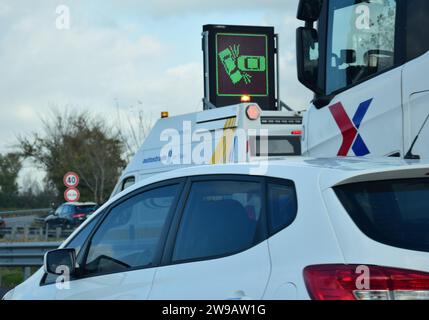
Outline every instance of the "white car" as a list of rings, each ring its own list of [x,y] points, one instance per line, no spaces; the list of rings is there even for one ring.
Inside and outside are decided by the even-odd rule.
[[[6,299],[289,299],[429,299],[429,164],[418,161],[412,162],[396,159],[297,159],[270,160],[266,162],[191,167],[157,175],[141,181],[112,198],[65,241],[60,249],[47,253],[44,266],[31,277],[6,295]]]

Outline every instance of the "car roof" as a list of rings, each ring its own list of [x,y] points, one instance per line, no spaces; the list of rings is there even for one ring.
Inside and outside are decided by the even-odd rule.
[[[189,176],[220,174],[236,174],[260,176],[269,176],[283,178],[287,178],[288,173],[299,170],[303,172],[317,176],[322,189],[328,188],[343,183],[355,181],[357,177],[364,177],[368,175],[382,172],[385,174],[412,169],[421,170],[429,172],[429,160],[406,160],[398,158],[373,158],[351,157],[319,158],[293,157],[270,157],[269,159],[240,163],[205,165],[197,165],[168,171],[150,176],[137,182],[133,185],[116,195],[107,202],[110,203],[125,193],[131,192],[136,189],[148,184],[171,179]],[[265,172],[257,169],[258,166],[268,168]]]

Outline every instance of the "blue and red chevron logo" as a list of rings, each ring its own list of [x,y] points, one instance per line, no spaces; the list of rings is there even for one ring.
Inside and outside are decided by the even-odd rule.
[[[373,99],[369,99],[369,100],[362,102],[359,106],[352,120],[348,116],[341,102],[339,102],[329,107],[330,110],[342,134],[343,140],[342,144],[338,152],[338,156],[347,156],[351,147],[356,156],[364,156],[370,153],[364,141],[359,133],[359,129],[363,119],[365,116],[371,104]]]

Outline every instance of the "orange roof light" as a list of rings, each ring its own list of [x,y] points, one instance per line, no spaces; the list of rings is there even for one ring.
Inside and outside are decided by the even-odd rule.
[[[248,95],[242,95],[240,99],[242,103],[249,102],[251,101],[251,97]]]
[[[248,118],[248,119],[252,120],[256,120],[259,118],[260,114],[260,110],[258,106],[254,104],[250,104],[252,105],[247,106],[246,110],[246,114]]]
[[[166,111],[162,111],[161,114],[161,118],[168,118],[169,117],[169,113]]]

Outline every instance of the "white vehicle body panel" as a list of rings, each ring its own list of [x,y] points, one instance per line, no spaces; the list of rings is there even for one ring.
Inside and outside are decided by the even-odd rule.
[[[410,146],[421,128],[422,128],[423,122],[429,113],[429,82],[427,78],[429,70],[429,51],[428,53],[407,63],[403,68],[402,75],[402,83],[404,115],[404,146]],[[422,158],[429,158],[429,150],[428,146],[429,132],[429,123],[427,123],[422,130],[419,140],[417,141],[413,150],[413,154],[421,155]]]
[[[249,120],[246,115],[246,107],[255,103],[241,104],[177,116],[159,119],[153,128],[141,147],[121,175],[112,195],[116,194],[121,191],[124,181],[129,177],[134,177],[136,182],[155,174],[180,168],[202,164],[234,163],[248,161],[256,157],[254,151],[255,145],[249,139],[256,136],[263,135],[271,137],[278,137],[291,136],[297,140],[299,146],[299,135],[293,136],[293,132],[302,131],[302,119],[300,113],[289,111],[262,111],[259,120]],[[211,154],[205,154],[202,162],[195,162],[194,152],[197,146],[201,146],[207,134],[210,138]],[[176,132],[177,140],[173,141],[169,137]],[[171,146],[171,150],[166,150],[167,146]],[[284,123],[280,121],[289,121],[292,123]],[[262,123],[263,119],[267,121],[268,123]],[[243,139],[242,132],[246,135]]]
[[[289,158],[290,159],[269,160],[265,164],[257,163],[262,168],[266,168],[265,176],[292,180],[295,184],[298,202],[298,212],[295,221],[289,226],[259,244],[241,253],[222,258],[164,266],[71,281],[69,290],[58,290],[55,285],[39,286],[44,272],[40,270],[10,293],[8,299],[187,299],[228,299],[232,298],[275,299],[309,299],[303,277],[303,270],[306,266],[318,264],[371,264],[425,271],[429,271],[429,253],[402,249],[382,244],[366,236],[354,223],[334,193],[332,187],[341,184],[364,181],[425,177],[429,174],[429,163],[424,161],[409,161],[391,158],[378,160],[362,158],[327,159]],[[113,197],[65,241],[62,247],[82,228],[94,217],[106,208],[129,193],[151,183],[182,177],[219,174],[260,175],[260,173],[252,173],[251,163],[196,166],[154,175],[139,182]],[[236,292],[244,292],[243,296]]]
[[[150,299],[171,299],[175,300],[188,299],[196,300],[200,299],[219,300],[243,298],[252,299],[262,299],[270,274],[271,265],[267,241],[263,241],[262,243],[243,252],[223,258],[159,267],[156,273],[152,290],[150,294]],[[208,288],[208,278],[210,283]]]
[[[374,158],[392,155],[399,152],[402,158],[406,154],[429,113],[428,107],[429,99],[429,83],[426,78],[429,71],[429,52],[401,66],[381,74],[362,83],[337,94],[328,106],[318,109],[313,104],[303,116],[304,132],[302,146],[303,155],[313,157],[352,156],[365,156]],[[368,154],[357,154],[353,148],[356,143],[356,138],[352,134],[353,143],[345,155],[339,152],[343,142],[342,131],[347,131],[347,125],[340,130],[331,111],[332,106],[341,103],[350,121],[354,117],[360,104],[370,99],[372,101],[357,130],[368,149]],[[429,158],[429,151],[427,147],[429,139],[429,123],[427,123],[422,132],[412,152],[424,158]]]

